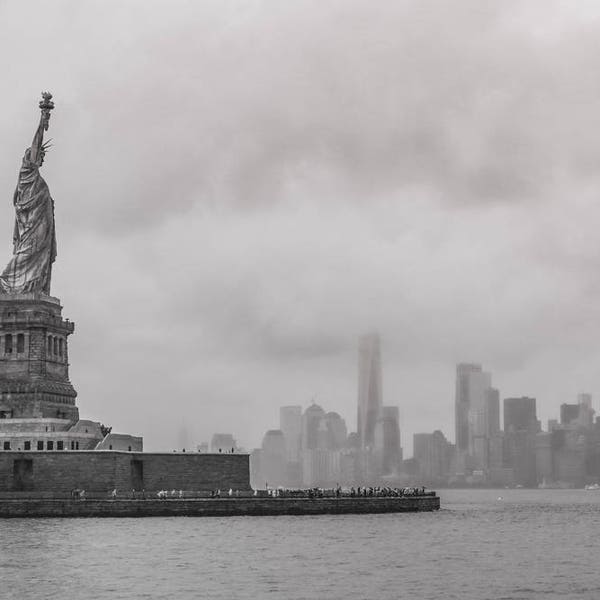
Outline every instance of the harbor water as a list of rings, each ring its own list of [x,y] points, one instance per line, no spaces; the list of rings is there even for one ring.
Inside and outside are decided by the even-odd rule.
[[[438,512],[372,515],[115,519],[9,519],[0,521],[0,599],[94,598],[99,600],[157,598],[230,600],[238,598],[258,599],[345,599],[446,598],[467,599],[600,598],[600,583],[597,550],[600,545],[600,491],[570,490],[441,490],[442,509]]]

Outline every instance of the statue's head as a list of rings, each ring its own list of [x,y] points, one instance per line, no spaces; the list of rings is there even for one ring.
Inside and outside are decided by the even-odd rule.
[[[24,155],[24,162],[32,162],[31,152],[31,148],[27,148]],[[38,160],[38,164],[40,167],[43,163],[45,155],[45,152],[43,148],[42,148],[39,155]]]
[[[48,141],[41,146],[38,157],[38,165],[40,166],[43,164],[45,157],[47,151],[50,145]],[[31,162],[32,160],[31,156],[32,152],[31,146],[26,149],[24,156],[24,162]]]

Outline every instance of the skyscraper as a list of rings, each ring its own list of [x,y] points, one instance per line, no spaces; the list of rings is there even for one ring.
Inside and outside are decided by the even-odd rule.
[[[500,429],[500,412],[499,391],[494,388],[490,388],[485,392],[486,414],[486,434],[491,437],[499,433]]]
[[[398,474],[402,458],[402,453],[400,437],[399,418],[399,409],[395,406],[382,406],[379,413],[379,417],[376,423],[374,435],[374,446],[377,462],[376,466],[378,473],[383,475]]]
[[[328,412],[323,418],[326,433],[324,438],[319,440],[319,447],[325,448],[331,450],[340,450],[347,444],[347,428],[344,420],[337,412]]]
[[[447,481],[451,459],[451,454],[453,447],[446,439],[444,435],[441,431],[437,430],[432,433],[418,433],[413,435],[413,454],[418,464],[418,473],[423,483],[439,485],[438,484]]]
[[[360,337],[359,341],[358,364],[358,410],[357,427],[361,448],[365,449],[373,446],[375,427],[382,404],[382,385],[380,343],[379,334],[372,333]]]
[[[336,484],[339,480],[341,473],[340,463],[341,447],[346,442],[346,426],[339,414],[333,412],[327,413],[319,406],[314,403],[306,409],[302,417],[302,476],[304,485],[310,486],[319,485],[323,486]]]
[[[280,408],[280,428],[284,435],[286,446],[286,454],[288,462],[299,462],[300,456],[302,429],[302,410],[301,406],[295,405],[293,406],[284,406]]]
[[[325,415],[325,411],[320,406],[313,402],[313,404],[307,408],[302,416],[302,430],[301,441],[302,451],[318,448],[319,434],[319,427],[322,419]]]
[[[592,395],[588,393],[579,393],[577,396],[577,400],[579,405],[584,405],[591,410],[592,406]]]
[[[515,483],[520,485],[529,486],[537,486],[536,461],[536,435],[539,430],[539,422],[536,415],[536,398],[522,397],[520,398],[505,398],[504,403],[504,422],[505,436],[504,440],[505,454],[505,462],[507,466],[513,469]]]
[[[574,421],[577,421],[579,417],[581,405],[579,404],[571,404],[563,403],[560,407],[560,419],[561,425],[567,425]]]
[[[506,433],[513,431],[530,431],[537,432],[538,428],[538,423],[536,413],[536,399],[528,397],[522,397],[518,398],[504,398],[504,429]]]
[[[579,415],[579,424],[584,427],[591,428],[593,424],[595,411],[592,407],[592,398],[591,394],[587,393],[579,393],[577,397],[578,403],[580,408]]]
[[[456,435],[456,468],[458,473],[467,473],[475,470],[485,472],[489,469],[490,439],[499,430],[499,392],[491,387],[491,374],[483,371],[480,364],[462,363],[457,365],[456,380],[455,413]]]
[[[471,407],[471,401],[473,394],[473,382],[475,377],[482,375],[482,368],[480,364],[464,363],[457,364],[456,375],[455,412],[455,439],[457,451],[467,452],[469,448],[469,411]]]
[[[262,480],[274,486],[285,484],[287,475],[286,470],[286,462],[285,453],[286,451],[284,433],[280,430],[269,430],[265,433],[262,444],[261,467]]]

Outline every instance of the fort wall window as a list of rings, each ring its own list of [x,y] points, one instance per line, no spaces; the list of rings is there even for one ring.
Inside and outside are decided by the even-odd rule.
[[[27,451],[31,450],[31,442],[29,441],[25,441],[24,444],[24,450]]]
[[[54,355],[58,355],[58,340],[55,336],[53,339],[53,351]]]
[[[20,333],[17,336],[17,354],[21,354],[25,352],[25,338],[24,334]]]
[[[57,450],[60,451],[64,450],[64,442],[62,441],[57,441]]]
[[[6,450],[10,450],[11,448],[10,441],[5,441],[3,444],[3,449]]]
[[[52,352],[52,337],[48,335],[47,342],[48,340],[47,349],[48,354],[51,354]]]
[[[54,450],[54,442],[50,440],[48,441],[47,442],[47,450]]]
[[[63,339],[59,339],[59,348],[58,346],[59,352],[59,356],[62,357],[63,355]]]
[[[76,450],[79,450],[79,443],[77,440],[76,445]]]
[[[11,334],[7,334],[5,337],[5,354],[12,354],[13,348],[13,338]]]
[[[44,447],[44,445],[43,441],[38,441],[37,444],[37,450],[39,451],[43,451]]]

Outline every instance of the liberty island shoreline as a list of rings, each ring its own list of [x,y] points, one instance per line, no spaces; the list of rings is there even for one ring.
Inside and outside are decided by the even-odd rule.
[[[88,499],[84,501],[72,499],[42,498],[14,499],[0,499],[0,518],[102,517],[106,518],[117,517],[123,518],[140,517],[210,517],[320,515],[371,514],[436,511],[440,509],[440,499],[434,491],[411,497],[359,497],[291,498],[272,497],[169,499]]]

